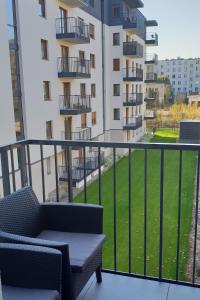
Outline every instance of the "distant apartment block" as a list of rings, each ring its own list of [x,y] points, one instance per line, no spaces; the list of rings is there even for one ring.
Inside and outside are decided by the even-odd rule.
[[[200,92],[200,58],[190,58],[188,59],[179,58],[175,59],[170,59],[162,60],[158,61],[157,70],[158,76],[161,77],[168,77],[170,80],[173,90],[174,95],[176,95],[182,93],[186,94],[190,94],[194,92]]]
[[[100,137],[106,132],[115,132],[115,136],[121,141],[138,141],[145,132],[145,106],[144,102],[146,82],[156,80],[154,55],[148,55],[148,48],[158,46],[158,34],[151,32],[151,28],[158,25],[156,21],[146,19],[139,9],[143,7],[142,0],[112,0],[106,1],[92,0],[30,0],[26,1],[16,0],[1,0],[0,5],[0,37],[1,41],[0,72],[1,87],[0,92],[0,127],[5,129],[0,131],[0,144],[5,144],[26,138],[37,139],[88,140]],[[72,156],[73,180],[75,185],[83,180],[83,148],[74,148]],[[44,171],[47,175],[47,186],[51,187],[53,181],[54,153],[47,148],[43,148],[41,153],[45,159]],[[58,150],[60,170],[59,178],[61,182],[65,182],[69,159],[66,147]],[[95,171],[97,156],[95,149],[87,149],[87,155],[88,177]],[[35,160],[31,162],[36,173],[39,166],[40,153],[35,153]],[[21,159],[16,161],[16,169],[23,168],[20,164]],[[109,134],[111,140],[113,134]]]

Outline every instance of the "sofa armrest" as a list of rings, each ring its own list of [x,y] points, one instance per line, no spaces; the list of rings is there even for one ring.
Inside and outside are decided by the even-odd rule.
[[[45,229],[51,230],[73,232],[82,233],[101,234],[103,231],[103,206],[80,204],[58,203],[52,203],[48,204],[46,203],[41,205],[42,209],[42,213],[43,219],[45,223]]]
[[[0,267],[2,278],[2,283],[8,285],[26,288],[30,288],[47,289],[56,290],[61,294],[61,288],[62,256],[61,252],[57,250],[44,247],[31,246],[27,245],[11,244],[4,243],[6,244],[0,244]]]

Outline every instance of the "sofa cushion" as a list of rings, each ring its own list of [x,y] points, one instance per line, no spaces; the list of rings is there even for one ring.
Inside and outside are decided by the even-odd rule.
[[[105,239],[105,235],[101,234],[92,234],[78,233],[62,232],[56,231],[46,230],[41,232],[38,236],[39,239],[43,239],[47,240],[67,243],[69,245],[69,249],[70,263],[72,268],[72,272],[82,272],[87,266],[89,262],[93,259],[96,254],[101,248]]]
[[[46,290],[32,289],[18,288],[5,285],[2,286],[3,300],[59,300],[60,298],[59,293],[56,291]]]
[[[38,235],[42,228],[40,222],[40,206],[36,196],[33,191],[31,187],[25,187],[12,194],[7,196],[0,200],[0,230],[13,234],[21,235],[23,236],[34,237]]]

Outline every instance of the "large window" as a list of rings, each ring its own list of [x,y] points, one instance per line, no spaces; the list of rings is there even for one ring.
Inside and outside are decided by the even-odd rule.
[[[39,7],[38,8],[38,12],[39,16],[43,17],[44,19],[46,16],[46,5],[45,0],[38,0]]]
[[[43,86],[44,96],[44,100],[47,101],[51,100],[50,84],[50,82],[48,81],[43,81]]]
[[[120,84],[113,84],[113,96],[120,96]]]
[[[53,128],[52,121],[47,121],[46,124],[46,135],[47,139],[53,139]]]
[[[113,71],[120,71],[120,59],[113,59]]]
[[[41,39],[41,51],[42,59],[44,60],[48,60],[48,41],[43,39]]]
[[[120,17],[120,6],[118,5],[113,5],[112,8],[112,17],[116,18]]]
[[[120,109],[119,108],[115,108],[114,110],[113,108],[113,116],[114,120],[120,120]]]
[[[94,25],[90,23],[89,26],[89,33],[91,38],[94,39],[95,39],[95,26]]]
[[[119,46],[120,44],[120,34],[118,33],[113,33],[113,46]]]

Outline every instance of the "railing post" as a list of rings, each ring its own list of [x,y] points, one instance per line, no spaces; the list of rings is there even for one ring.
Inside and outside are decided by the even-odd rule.
[[[10,193],[10,183],[9,170],[8,155],[7,150],[1,150],[1,162],[2,174],[3,186],[3,190],[4,196],[9,195]]]

